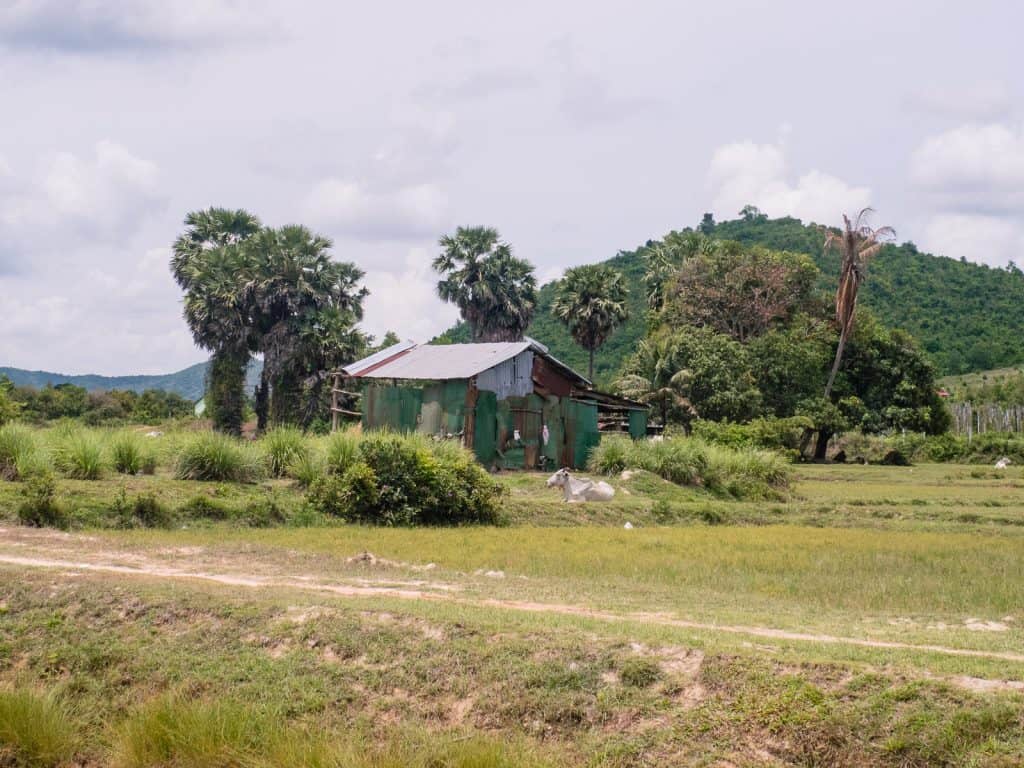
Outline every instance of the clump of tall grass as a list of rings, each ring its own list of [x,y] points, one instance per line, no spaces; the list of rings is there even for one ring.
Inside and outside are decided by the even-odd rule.
[[[59,437],[55,451],[55,465],[67,477],[80,480],[97,480],[102,476],[105,466],[103,444],[96,432],[80,429],[67,430]]]
[[[482,736],[470,738],[397,731],[377,739],[371,732],[320,733],[284,723],[278,718],[229,702],[206,703],[165,696],[142,707],[127,718],[116,731],[110,762],[116,768],[186,768],[222,768],[227,765],[251,768],[452,768],[538,768],[544,764],[521,745],[507,745]]]
[[[142,437],[137,433],[130,431],[123,431],[113,436],[109,447],[112,464],[116,472],[123,474],[151,474],[155,471],[156,459]]]
[[[328,440],[325,458],[325,468],[330,474],[341,475],[351,466],[360,460],[359,448],[361,437],[358,433],[352,430],[346,430],[333,433]]]
[[[625,437],[607,436],[591,453],[589,465],[591,471],[612,475],[626,469],[643,469],[679,485],[704,487],[717,494],[739,499],[764,498],[775,496],[789,485],[790,467],[783,457],[770,451],[747,449],[734,449],[692,438],[671,438],[660,441],[632,441]]]
[[[10,423],[0,427],[0,480],[20,480],[48,469],[47,457],[40,445],[35,432],[29,427],[15,423]]]
[[[75,756],[79,726],[64,703],[53,693],[40,693],[28,688],[0,688],[0,765],[31,766],[41,768],[69,764]]]
[[[287,468],[287,475],[295,479],[301,487],[309,487],[318,479],[324,476],[326,469],[325,460],[314,450],[308,450],[293,459]]]
[[[206,481],[223,481],[246,482],[257,479],[260,475],[260,460],[251,447],[227,436],[212,432],[202,432],[190,437],[183,445],[176,460],[176,475],[178,479],[184,479]]]
[[[57,498],[56,481],[48,470],[27,477],[24,486],[21,490],[22,500],[18,506],[16,512],[20,523],[27,526],[65,528],[69,526],[69,518],[66,510]]]
[[[295,427],[281,426],[268,431],[261,440],[262,446],[266,454],[269,471],[273,477],[282,477],[288,474],[290,467],[310,454],[310,450],[303,432]]]

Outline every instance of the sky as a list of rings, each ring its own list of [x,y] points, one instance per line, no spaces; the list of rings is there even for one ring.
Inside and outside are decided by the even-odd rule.
[[[0,0],[0,365],[73,373],[166,373],[206,359],[181,320],[181,294],[168,273],[169,249],[188,211],[213,205],[251,210],[270,226],[300,222],[333,239],[335,259],[357,263],[367,274],[366,331],[424,341],[450,325],[458,313],[437,299],[430,264],[440,235],[460,225],[493,225],[545,282],[573,265],[598,261],[699,221],[706,210],[721,221],[751,203],[768,214],[831,224],[865,206],[922,249],[1002,267],[1024,252],[1024,57],[1019,44],[1024,5],[1005,2],[861,2],[856,5],[801,1],[629,2],[352,2],[333,0]]]

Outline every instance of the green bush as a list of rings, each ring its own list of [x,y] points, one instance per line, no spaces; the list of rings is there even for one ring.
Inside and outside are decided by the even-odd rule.
[[[176,465],[176,475],[178,479],[209,481],[248,482],[257,479],[260,475],[258,458],[250,447],[233,438],[214,432],[203,432],[195,435],[185,442],[178,455]]]
[[[313,508],[325,514],[341,517],[352,522],[387,525],[455,525],[469,523],[493,523],[499,519],[498,500],[502,489],[476,462],[471,454],[460,447],[431,443],[418,436],[405,436],[388,433],[373,433],[360,438],[350,434],[331,446],[344,445],[344,472],[333,472],[341,464],[328,461],[333,473],[317,479],[311,486],[307,498]],[[350,442],[355,445],[357,461],[351,461],[348,453]],[[335,460],[341,455],[335,450]]]
[[[743,424],[699,420],[693,423],[693,435],[708,442],[736,449],[757,448],[786,451],[798,450],[805,429],[813,428],[813,422],[805,416],[795,416],[787,418],[759,418]]]
[[[288,515],[274,496],[268,494],[252,503],[246,510],[240,521],[252,527],[261,528],[282,524],[288,521]]]
[[[17,509],[17,516],[21,524],[36,527],[52,527],[64,529],[70,524],[68,514],[56,497],[56,481],[50,473],[41,473],[28,477],[21,491],[22,500]]]
[[[272,477],[282,477],[286,475],[292,465],[309,455],[310,451],[302,431],[294,427],[282,426],[269,430],[262,439],[261,443],[267,457],[268,467]]]
[[[156,497],[153,493],[144,493],[139,495],[133,500],[129,500],[126,489],[122,486],[112,505],[113,521],[115,528],[128,529],[140,526],[150,528],[168,528],[174,523],[174,517],[171,513]]]
[[[77,739],[80,728],[65,705],[52,693],[42,694],[27,688],[0,689],[0,765],[21,766],[36,768],[47,768],[70,764],[75,756]]]
[[[47,469],[45,457],[40,447],[35,432],[30,428],[16,422],[0,426],[0,480],[20,480]]]
[[[142,438],[137,433],[126,431],[115,435],[110,444],[110,452],[112,464],[117,473],[135,475],[144,473],[151,474],[155,469],[155,458],[147,449]]]
[[[230,516],[231,510],[225,505],[205,495],[198,495],[191,498],[178,508],[178,513],[187,518],[204,518],[214,520],[225,520]]]
[[[775,497],[789,485],[790,469],[786,461],[778,454],[769,451],[749,449],[734,449],[708,443],[696,438],[673,437],[658,441],[634,441],[622,436],[607,436],[591,453],[589,467],[592,471],[604,474],[615,474],[625,469],[644,469],[676,484],[703,487],[719,495],[741,499]]]
[[[82,429],[69,429],[59,440],[55,453],[55,462],[58,469],[69,478],[81,480],[97,480],[101,478],[105,468],[103,445],[96,433]]]

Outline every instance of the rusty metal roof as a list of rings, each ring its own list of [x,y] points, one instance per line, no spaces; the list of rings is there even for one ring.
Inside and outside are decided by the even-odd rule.
[[[544,346],[531,341],[432,345],[419,345],[409,342],[394,345],[343,368],[341,373],[358,378],[420,380],[437,381],[470,378],[528,350],[541,355],[563,368],[574,378],[589,385],[587,380],[550,355]]]

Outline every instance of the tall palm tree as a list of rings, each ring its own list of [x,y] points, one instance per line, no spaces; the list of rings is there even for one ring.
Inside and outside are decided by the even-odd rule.
[[[247,305],[252,306],[257,348],[264,356],[264,367],[257,399],[258,428],[265,427],[269,416],[275,422],[306,422],[311,409],[300,412],[300,401],[308,379],[313,378],[318,387],[322,382],[320,375],[333,358],[326,346],[337,341],[339,354],[353,344],[354,324],[362,318],[362,303],[368,291],[358,284],[364,273],[353,264],[333,261],[330,255],[331,241],[298,224],[275,229],[266,229],[246,243],[250,268],[242,289]]]
[[[208,409],[216,430],[240,434],[243,413],[245,371],[250,357],[251,327],[248,309],[238,291],[238,276],[246,270],[246,256],[240,246],[260,230],[260,222],[255,216],[243,210],[210,208],[189,213],[185,219],[186,231],[175,240],[172,248],[171,271],[176,281],[184,291],[184,315],[197,345],[211,352],[211,363],[207,380]]]
[[[878,253],[885,243],[894,239],[896,234],[892,227],[886,226],[874,229],[868,225],[873,209],[863,208],[852,223],[844,213],[844,231],[828,230],[824,245],[826,251],[833,247],[839,250],[841,258],[840,275],[835,301],[836,319],[840,332],[840,336],[834,361],[825,387],[825,398],[829,400],[845,347],[853,328],[859,288],[865,278],[867,265]]]
[[[629,316],[627,303],[628,289],[622,274],[607,265],[588,265],[568,269],[556,289],[556,295],[552,304],[552,314],[566,326],[576,342],[589,353],[589,378],[593,381],[595,352]]]
[[[510,246],[500,240],[497,230],[485,227],[458,227],[454,235],[445,235],[438,241],[443,251],[432,261],[432,266],[442,277],[436,287],[441,300],[455,304],[471,329],[473,341],[516,341],[521,339],[534,314],[536,305],[536,282],[531,263],[513,256]]]

